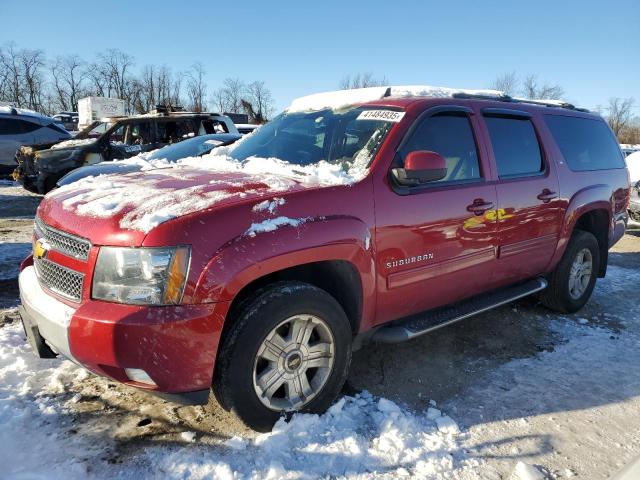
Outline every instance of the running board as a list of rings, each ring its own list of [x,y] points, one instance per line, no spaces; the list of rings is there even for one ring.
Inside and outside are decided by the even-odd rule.
[[[372,338],[372,342],[385,343],[398,343],[406,341],[461,320],[503,305],[545,289],[548,281],[540,277],[521,284],[515,285],[486,294],[480,295],[467,300],[435,309],[394,322],[388,326],[382,327],[376,331]]]

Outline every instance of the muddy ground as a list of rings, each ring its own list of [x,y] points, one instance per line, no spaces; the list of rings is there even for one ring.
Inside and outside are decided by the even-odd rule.
[[[563,449],[554,444],[555,429],[543,422],[532,430],[529,418],[549,414],[554,418],[572,418],[576,409],[574,404],[559,404],[550,409],[544,406],[523,413],[520,408],[486,408],[491,417],[460,412],[477,410],[478,402],[485,402],[492,374],[502,366],[517,359],[534,360],[543,352],[552,352],[565,342],[564,335],[550,326],[551,314],[533,299],[526,299],[451,326],[405,344],[368,346],[354,354],[351,372],[344,392],[349,393],[365,389],[416,410],[423,410],[431,399],[444,407],[473,436],[479,428],[499,422],[505,438],[513,438],[520,429],[545,440],[536,445],[537,450],[525,455],[514,442],[499,446],[486,446],[484,457],[493,467],[495,478],[507,478],[516,459],[525,458],[546,466],[554,478],[569,477],[576,473],[581,478],[605,478],[640,452],[637,432],[640,425],[640,411],[628,421],[628,428],[633,435],[623,442],[600,443],[596,453],[580,447],[581,432],[563,430]],[[238,434],[249,436],[254,434],[212,401],[207,407],[179,407],[108,380],[88,375],[84,381],[70,384],[59,400],[69,404],[72,412],[65,427],[67,434],[106,435],[115,440],[114,446],[104,460],[117,464],[127,461],[143,446],[157,442],[166,444],[179,443],[181,431],[197,432],[199,442],[214,444]],[[0,185],[0,322],[17,322],[17,260],[29,250],[32,219],[40,197],[25,193],[21,188]],[[612,339],[625,333],[612,310],[629,307],[597,293],[584,310],[568,320],[610,331]],[[624,238],[612,250],[609,264],[630,269],[640,269],[640,226],[630,228]],[[608,422],[606,418],[589,418],[589,412],[621,399],[614,393],[601,392],[596,402],[585,401],[581,406],[586,422]],[[595,454],[601,456],[602,469],[589,469],[589,457]],[[627,285],[621,294],[638,300],[637,285]],[[494,390],[508,392],[512,386],[491,384]],[[475,400],[474,389],[485,389]],[[517,421],[524,421],[529,427],[518,426]],[[499,396],[492,400],[498,405],[502,400]],[[555,389],[553,381],[544,388]],[[590,391],[579,394],[589,399]]]

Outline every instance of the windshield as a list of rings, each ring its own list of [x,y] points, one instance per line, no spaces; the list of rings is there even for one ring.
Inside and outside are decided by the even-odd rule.
[[[250,157],[277,158],[293,164],[302,166],[314,164],[324,160],[330,163],[339,164],[347,171],[353,166],[367,167],[393,124],[393,122],[382,119],[384,115],[378,115],[375,119],[363,118],[363,112],[368,109],[358,107],[339,111],[325,110],[313,112],[303,112],[283,113],[270,122],[262,126],[229,151],[229,157],[242,161]]]
[[[93,138],[97,139],[115,124],[112,122],[94,122],[75,136],[76,139],[84,139]]]

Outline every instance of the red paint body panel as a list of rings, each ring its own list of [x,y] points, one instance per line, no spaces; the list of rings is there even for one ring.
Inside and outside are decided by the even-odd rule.
[[[131,384],[124,375],[123,368],[144,368],[158,385],[159,392],[185,392],[210,387],[218,344],[231,302],[245,286],[261,277],[290,267],[327,260],[341,260],[352,264],[359,274],[363,297],[359,331],[363,332],[389,321],[551,271],[561,258],[579,215],[597,208],[607,212],[610,246],[624,234],[624,213],[630,197],[626,169],[574,173],[567,167],[544,122],[544,114],[562,114],[595,118],[590,114],[522,104],[516,107],[530,114],[543,149],[546,171],[538,176],[505,181],[498,178],[489,136],[482,115],[482,109],[510,107],[503,102],[455,99],[414,99],[379,100],[368,105],[399,108],[406,112],[402,120],[394,125],[372,163],[367,177],[353,185],[323,187],[298,184],[275,194],[257,178],[242,174],[187,170],[184,179],[153,173],[165,187],[177,189],[209,184],[212,191],[221,179],[233,180],[246,195],[219,202],[211,207],[162,223],[147,234],[119,227],[124,211],[106,219],[80,216],[64,207],[65,194],[52,193],[39,205],[38,216],[52,227],[90,239],[93,245],[86,263],[52,251],[50,259],[87,275],[80,304],[56,297],[77,309],[68,334],[73,355],[91,370]],[[416,119],[429,108],[448,105],[467,108],[477,144],[482,180],[464,185],[434,185],[409,195],[401,195],[393,187],[389,173],[398,147]],[[192,258],[181,307],[138,307],[91,300],[91,280],[99,249],[104,245],[135,246],[191,245]],[[252,236],[246,234],[250,226],[275,216],[306,219],[302,224]],[[286,199],[274,215],[252,209],[257,203],[277,197]],[[479,203],[492,205],[489,210],[477,213],[472,208]],[[546,191],[558,194],[546,202],[537,197]]]
[[[229,302],[169,307],[141,307],[94,301],[89,301],[82,305],[72,317],[69,332],[69,339],[72,353],[77,360],[93,372],[136,386],[168,393],[208,389],[211,384],[216,353],[221,331],[229,306]],[[130,381],[124,373],[123,368],[136,368],[145,370],[158,386],[152,388]]]

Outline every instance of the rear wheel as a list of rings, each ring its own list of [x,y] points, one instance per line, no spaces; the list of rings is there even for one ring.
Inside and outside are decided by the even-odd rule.
[[[351,328],[344,312],[336,300],[326,292],[314,286],[299,282],[281,282],[259,292],[242,307],[232,322],[219,351],[213,388],[216,396],[223,407],[234,412],[247,426],[260,431],[268,431],[282,414],[297,411],[320,413],[330,406],[340,391],[346,378],[351,356]]]
[[[554,310],[565,313],[572,313],[583,307],[589,299],[595,286],[596,278],[600,263],[599,246],[595,236],[589,232],[576,230],[573,235],[561,260],[549,278],[549,286],[542,293],[540,298],[544,305]]]

